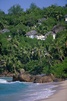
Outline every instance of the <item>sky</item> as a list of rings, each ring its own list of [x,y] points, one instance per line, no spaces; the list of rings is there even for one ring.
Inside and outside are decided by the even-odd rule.
[[[22,8],[25,10],[30,7],[31,2],[32,3],[35,3],[37,6],[41,8],[51,6],[49,5],[55,4],[59,6],[65,6],[63,5],[67,4],[67,0],[0,0],[0,9],[6,13],[8,13],[8,9],[14,5],[19,4],[21,7]]]

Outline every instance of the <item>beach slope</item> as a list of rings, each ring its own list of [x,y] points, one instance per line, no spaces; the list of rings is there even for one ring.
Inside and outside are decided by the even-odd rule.
[[[57,91],[59,92],[57,92],[53,95],[50,97],[46,99],[40,101],[67,101],[67,79],[66,81],[62,81],[59,86],[60,86],[60,90]]]

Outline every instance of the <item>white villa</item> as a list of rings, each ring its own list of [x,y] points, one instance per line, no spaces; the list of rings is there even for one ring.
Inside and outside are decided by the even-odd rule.
[[[37,31],[33,30],[31,32],[30,30],[27,34],[26,32],[26,36],[33,39],[34,38],[42,40],[45,40],[45,36],[41,34],[38,34]]]
[[[64,27],[61,25],[55,25],[52,29],[52,30],[48,32],[44,35],[40,34],[35,30],[32,30],[26,33],[26,36],[33,39],[34,38],[38,39],[39,40],[44,40],[48,37],[47,36],[51,34],[53,37],[54,40],[56,38],[56,34],[59,32],[64,30]],[[66,20],[67,22],[67,19]]]

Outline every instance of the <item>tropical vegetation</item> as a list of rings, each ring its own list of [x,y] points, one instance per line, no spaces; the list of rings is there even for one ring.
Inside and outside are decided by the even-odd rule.
[[[33,74],[49,74],[51,73],[55,75],[56,77],[61,78],[67,78],[67,24],[64,19],[65,16],[67,12],[67,7],[66,5],[63,7],[55,5],[52,5],[46,8],[42,8],[42,9],[38,7],[34,4],[32,3],[29,8],[25,11],[19,6],[21,5],[15,5],[11,7],[8,11],[8,14],[5,14],[1,9],[0,12],[0,74],[1,74],[6,71],[6,72],[15,73],[19,71],[19,70],[23,68],[24,69],[30,73]],[[51,31],[54,26],[58,24],[63,25],[65,29],[64,30],[57,33],[56,35],[56,39],[54,40],[52,37],[52,35],[48,35],[48,37],[44,40],[38,40],[35,38],[33,39],[26,37],[26,34],[28,31],[35,30],[39,33],[43,34],[44,36],[47,32]],[[1,31],[5,29],[7,29],[10,31],[8,32],[2,33]],[[45,20],[41,21],[42,18],[45,18]],[[40,21],[42,22],[39,22]]]

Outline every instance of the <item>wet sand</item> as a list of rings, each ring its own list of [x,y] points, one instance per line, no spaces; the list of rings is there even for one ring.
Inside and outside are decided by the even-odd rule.
[[[67,101],[67,80],[60,82],[59,86],[60,88],[57,92],[48,98],[47,99],[39,100],[42,101]]]

